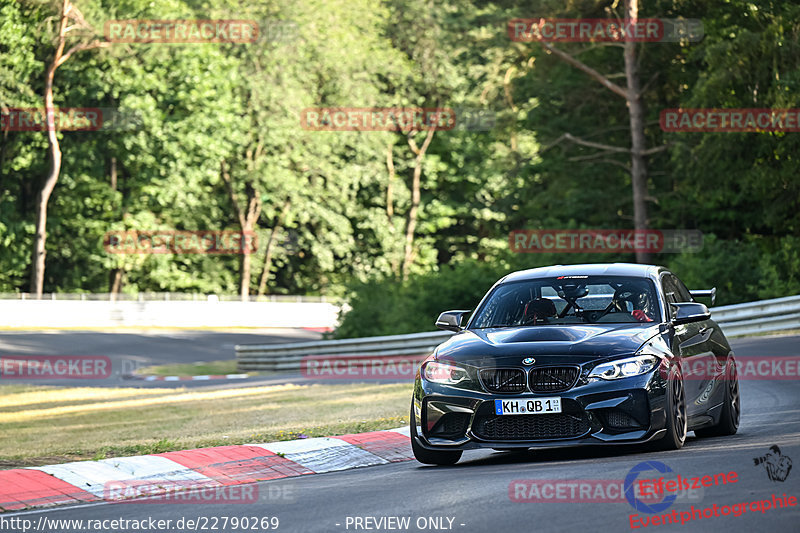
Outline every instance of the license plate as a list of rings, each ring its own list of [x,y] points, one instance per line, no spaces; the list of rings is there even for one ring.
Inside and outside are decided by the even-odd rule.
[[[562,413],[560,397],[545,397],[547,398],[495,400],[495,410],[497,415],[514,415],[537,414]]]

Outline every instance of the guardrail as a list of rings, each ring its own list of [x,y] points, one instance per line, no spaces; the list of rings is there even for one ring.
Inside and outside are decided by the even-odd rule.
[[[298,371],[303,357],[311,355],[337,356],[343,358],[383,357],[388,356],[415,356],[426,357],[438,345],[454,334],[448,331],[437,331],[402,335],[367,337],[362,338],[282,344],[262,345],[236,345],[237,368],[241,371]]]
[[[69,301],[136,301],[140,302],[151,301],[207,301],[211,302],[224,301],[237,302],[241,301],[252,302],[286,302],[309,303],[332,303],[337,305],[341,304],[341,298],[334,297],[272,294],[264,295],[250,295],[243,300],[239,294],[216,294],[173,292],[141,292],[133,294],[123,293],[44,293],[41,298],[36,298],[35,294],[20,292],[14,293],[0,293],[0,300],[26,300]]]
[[[98,301],[45,300],[0,300],[0,326],[23,329],[66,328],[168,327],[183,328],[214,327],[218,328],[239,327],[266,328],[311,328],[329,330],[336,326],[340,307],[331,303],[318,302],[247,302],[206,300],[202,301]]]
[[[712,308],[712,318],[722,326],[726,336],[731,337],[800,328],[800,295],[794,296]]]
[[[344,359],[356,358],[396,356],[416,356],[423,358],[430,354],[436,346],[454,334],[448,331],[437,331],[411,334],[286,344],[254,345],[239,345],[235,347],[239,371],[300,371],[303,356],[336,356]],[[726,336],[731,337],[789,329],[800,328],[800,295],[789,297],[711,308],[712,318],[722,326]]]

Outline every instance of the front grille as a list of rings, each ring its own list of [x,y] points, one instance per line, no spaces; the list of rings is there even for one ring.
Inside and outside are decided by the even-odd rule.
[[[529,372],[529,379],[531,390],[538,393],[555,392],[565,391],[571,388],[577,380],[579,373],[579,368],[572,366],[556,366],[552,367],[546,367],[532,368]]]
[[[451,412],[443,415],[429,433],[431,437],[437,437],[449,439],[455,439],[464,437],[468,426],[471,414],[467,413],[461,413]]]
[[[589,431],[590,425],[586,418],[562,413],[558,414],[520,415],[484,415],[477,417],[473,427],[473,432],[477,437],[487,440],[539,440],[573,438],[583,435]]]
[[[480,371],[480,376],[485,388],[490,392],[495,393],[517,393],[526,391],[526,381],[525,372],[520,369],[493,369],[484,369]]]

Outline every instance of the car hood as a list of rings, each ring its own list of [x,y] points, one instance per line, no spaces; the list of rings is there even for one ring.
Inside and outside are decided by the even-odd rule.
[[[659,324],[591,324],[557,325],[465,330],[455,335],[438,347],[435,353],[438,360],[451,360],[475,366],[513,365],[520,366],[523,358],[535,357],[537,364],[582,363],[605,357],[632,355],[648,340],[659,333]]]

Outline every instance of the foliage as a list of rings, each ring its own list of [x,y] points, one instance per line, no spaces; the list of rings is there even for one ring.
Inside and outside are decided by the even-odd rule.
[[[342,338],[397,334],[432,330],[434,321],[440,312],[450,309],[474,309],[486,291],[502,273],[503,269],[498,265],[489,265],[467,260],[453,266],[445,265],[439,271],[412,275],[405,282],[395,278],[380,280],[371,280],[354,287],[350,303],[352,310],[343,314],[341,322],[335,333],[336,338]]]
[[[625,148],[631,145],[625,101],[536,43],[511,42],[505,31],[508,19],[540,16],[567,18],[613,16],[621,3],[610,0],[542,0],[533,14],[529,3],[512,0],[481,2],[446,0],[299,0],[295,2],[224,0],[74,0],[98,38],[110,19],[253,19],[265,30],[256,44],[123,43],[74,55],[55,75],[56,105],[113,109],[133,119],[124,127],[58,132],[65,161],[49,207],[45,291],[108,292],[114,272],[123,272],[122,291],[167,291],[237,292],[242,274],[239,257],[226,255],[113,255],[102,247],[106,232],[125,230],[238,230],[240,223],[219,169],[229,167],[235,198],[244,199],[251,191],[263,206],[254,228],[260,239],[249,282],[251,292],[260,286],[268,237],[276,232],[266,291],[277,293],[348,295],[353,306],[336,335],[347,336],[428,330],[437,313],[449,307],[473,307],[488,287],[505,272],[547,264],[634,260],[631,255],[511,254],[506,240],[510,230],[525,228],[628,228],[633,226],[629,155],[555,141],[565,134]],[[648,157],[650,226],[656,229],[702,229],[707,240],[701,253],[656,256],[692,286],[719,286],[721,304],[798,293],[800,211],[799,138],[796,133],[665,133],[657,126],[660,109],[683,107],[800,107],[800,7],[792,3],[733,0],[640,0],[641,17],[701,18],[706,36],[699,42],[647,43],[638,46],[649,147],[666,147]],[[412,201],[411,187],[415,158],[407,132],[331,132],[303,129],[298,118],[304,108],[332,106],[355,107],[415,106],[481,110],[495,118],[490,128],[437,131],[422,161],[421,196],[409,279],[398,280]],[[0,139],[0,292],[28,291],[35,196],[48,167],[44,132],[2,131]],[[41,106],[45,65],[53,55],[52,30],[55,4],[38,0],[0,0],[0,108]],[[558,47],[619,82],[623,66],[621,47],[559,42]],[[387,168],[387,149],[392,156],[394,179]],[[409,137],[420,145],[423,131]]]

